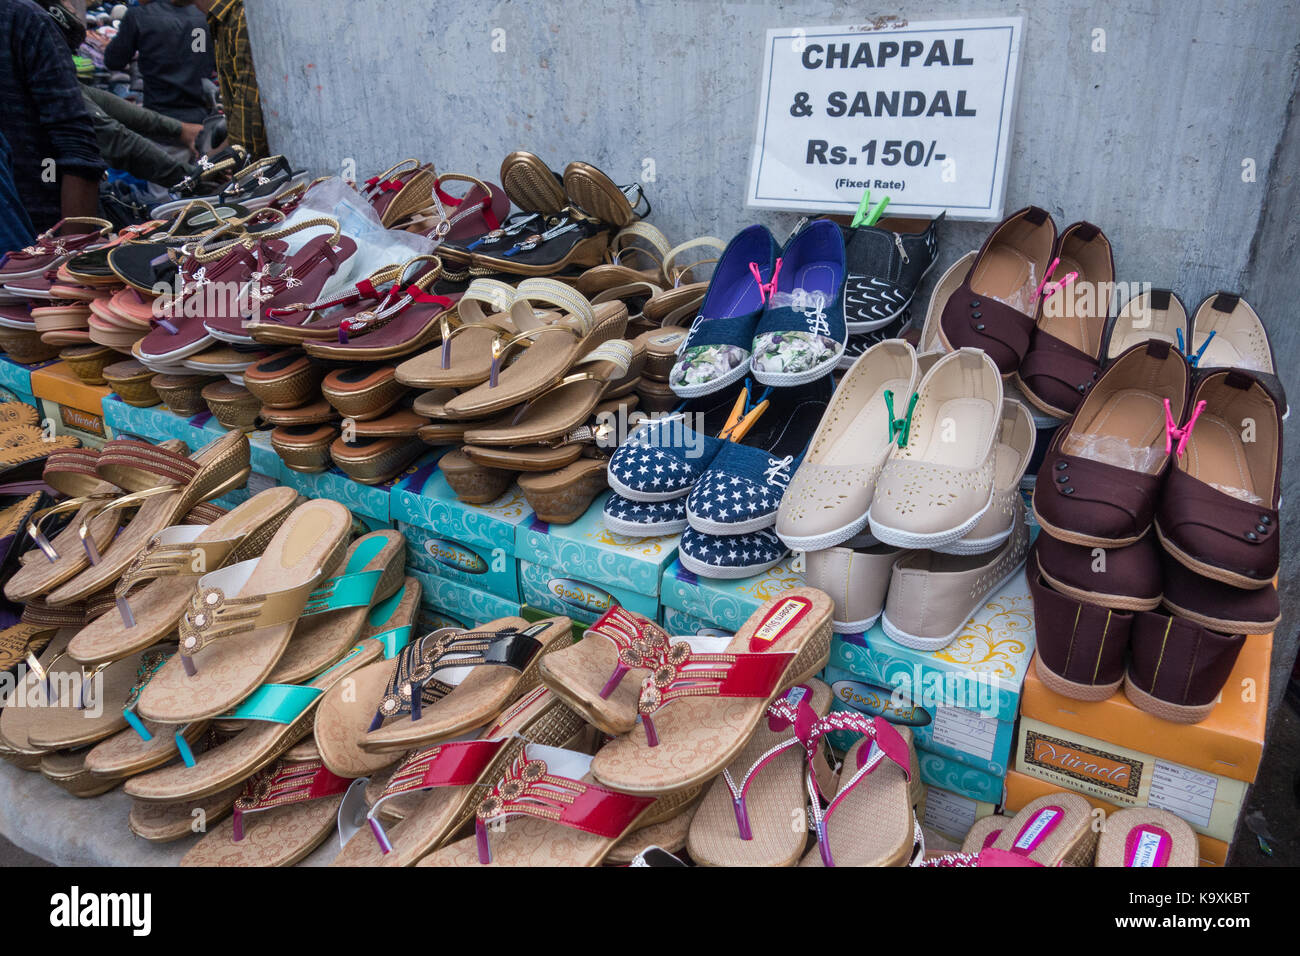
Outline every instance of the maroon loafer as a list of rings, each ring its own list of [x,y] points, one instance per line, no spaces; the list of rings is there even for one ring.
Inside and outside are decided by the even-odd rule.
[[[1134,544],[1113,548],[1092,548],[1058,540],[1045,533],[1038,534],[1033,547],[1044,582],[1054,590],[1077,601],[1117,610],[1152,610],[1160,605],[1162,593],[1161,552],[1154,534],[1149,532]]]
[[[1016,371],[1028,350],[1041,308],[1042,292],[1051,271],[1057,235],[1055,224],[1046,210],[1031,205],[1003,220],[984,242],[965,279],[949,299],[939,321],[939,334],[947,352],[969,347],[985,350],[1004,377]]]
[[[1141,612],[1135,616],[1130,637],[1131,659],[1124,680],[1125,694],[1136,707],[1162,719],[1179,723],[1196,723],[1209,716],[1247,638],[1241,635],[1226,635],[1211,631],[1194,622],[1153,612]]]
[[[1057,430],[1040,467],[1033,498],[1035,515],[1045,532],[1060,540],[1089,547],[1116,548],[1136,543],[1151,527],[1164,474],[1170,461],[1179,427],[1168,428],[1169,423],[1183,423],[1191,372],[1182,354],[1163,341],[1151,340],[1129,349],[1098,379],[1071,420]]]
[[[1069,698],[1086,701],[1098,701],[1108,699],[1123,683],[1126,656],[1134,613],[1107,609],[1088,603],[1082,603],[1054,591],[1043,581],[1035,556],[1031,553],[1026,569],[1035,614],[1037,647],[1034,659],[1037,675],[1050,690]]]
[[[1163,546],[1174,558],[1199,575],[1237,588],[1254,589],[1267,587],[1279,570],[1279,506],[1281,485],[1281,411],[1257,376],[1241,370],[1217,370],[1202,377],[1193,391],[1189,421],[1179,432],[1178,454],[1166,479],[1155,523]]]
[[[1263,634],[1271,632],[1280,621],[1280,605],[1276,587],[1271,583],[1262,588],[1242,589],[1201,576],[1185,567],[1165,551],[1160,554],[1163,576],[1163,593],[1161,604],[1176,616],[1190,620],[1212,630],[1224,633]]]
[[[1030,347],[1017,372],[1018,383],[1026,398],[1042,412],[1062,419],[1072,415],[1101,373],[1100,358],[1104,334],[1109,319],[1110,295],[1115,278],[1111,244],[1096,225],[1080,221],[1067,227],[1057,243],[1055,276],[1060,277],[1044,288],[1042,312],[1032,337]]]

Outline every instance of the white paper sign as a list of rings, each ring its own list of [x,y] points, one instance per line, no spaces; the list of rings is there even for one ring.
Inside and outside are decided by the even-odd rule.
[[[868,189],[872,204],[889,195],[888,215],[934,215],[945,209],[951,219],[997,220],[1002,217],[1006,168],[1017,89],[1023,22],[1020,17],[990,19],[912,23],[893,21],[879,25],[771,29],[767,33],[762,89],[747,201],[750,206],[826,214],[853,212]]]

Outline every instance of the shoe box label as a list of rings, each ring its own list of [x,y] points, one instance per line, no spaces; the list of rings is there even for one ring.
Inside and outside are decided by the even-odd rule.
[[[1134,798],[1138,797],[1144,766],[1142,762],[1054,737],[1032,730],[1025,730],[1022,758],[1027,765],[1054,772],[1118,795]]]

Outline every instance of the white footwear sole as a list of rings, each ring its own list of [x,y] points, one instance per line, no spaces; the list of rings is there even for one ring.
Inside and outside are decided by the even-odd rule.
[[[994,536],[979,539],[963,538],[949,544],[931,548],[936,552],[953,555],[972,555],[985,553],[1001,546],[1011,536],[1013,529],[1009,529],[1005,532]]]
[[[693,485],[682,490],[670,492],[646,492],[631,488],[623,484],[615,478],[612,471],[607,471],[607,478],[610,488],[617,494],[629,500],[651,503],[666,501],[689,495]]]
[[[842,527],[816,536],[805,537],[786,535],[777,530],[778,538],[792,550],[808,552],[818,551],[837,546],[856,537],[868,524],[868,513],[864,512],[861,517]]]
[[[728,523],[716,522],[694,515],[687,505],[687,524],[697,531],[708,534],[726,536],[730,536],[751,533],[775,526],[777,516],[776,512],[735,523]]]
[[[238,336],[223,330],[214,329],[205,324],[204,327],[207,333],[212,339],[236,345],[241,345],[256,346],[260,344],[255,339],[250,336]]]
[[[845,322],[850,335],[874,331],[884,327],[896,319],[909,308],[915,299],[916,291],[929,273],[934,267],[937,261],[937,256],[929,264],[915,283],[912,294],[900,308],[885,319],[873,320],[865,322]]]
[[[980,511],[958,527],[940,532],[928,533],[916,533],[889,527],[878,522],[867,512],[872,535],[881,543],[913,550],[937,550],[942,546],[958,541],[977,525],[979,521],[992,505],[993,493],[991,488],[988,501]]]
[[[808,370],[797,373],[764,373],[755,369],[751,372],[755,380],[770,387],[791,387],[810,383],[830,375],[834,372],[845,352],[846,343],[841,343],[836,353],[830,358]]]
[[[719,579],[737,579],[746,578],[759,574],[776,566],[783,559],[784,555],[768,563],[746,567],[722,567],[701,562],[687,554],[679,551],[678,558],[684,568],[700,577]]]
[[[883,612],[879,612],[875,615],[863,620],[852,622],[844,622],[832,621],[832,632],[838,634],[862,634],[870,630],[882,616]]]
[[[954,631],[944,637],[920,637],[906,633],[891,622],[886,614],[882,612],[880,619],[881,626],[887,636],[896,643],[912,649],[931,651],[941,649],[951,644],[966,626],[974,615],[988,598],[1002,589],[1023,570],[1026,561],[1022,560],[1002,579],[990,587],[974,604],[974,608]]]
[[[696,398],[720,391],[741,380],[751,372],[749,355],[746,359],[734,369],[724,375],[710,381],[693,385],[670,385],[671,390],[680,398]]]
[[[685,519],[654,524],[653,525],[637,522],[628,521],[603,514],[603,522],[606,529],[614,533],[630,537],[655,537],[678,533],[686,529],[687,523]]]

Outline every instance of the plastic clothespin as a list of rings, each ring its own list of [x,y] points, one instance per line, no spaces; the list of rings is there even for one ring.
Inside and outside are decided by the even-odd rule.
[[[865,190],[851,222],[851,228],[857,228],[861,226],[873,226],[878,222],[889,203],[889,196],[885,196],[872,208],[870,204],[870,190]]]

